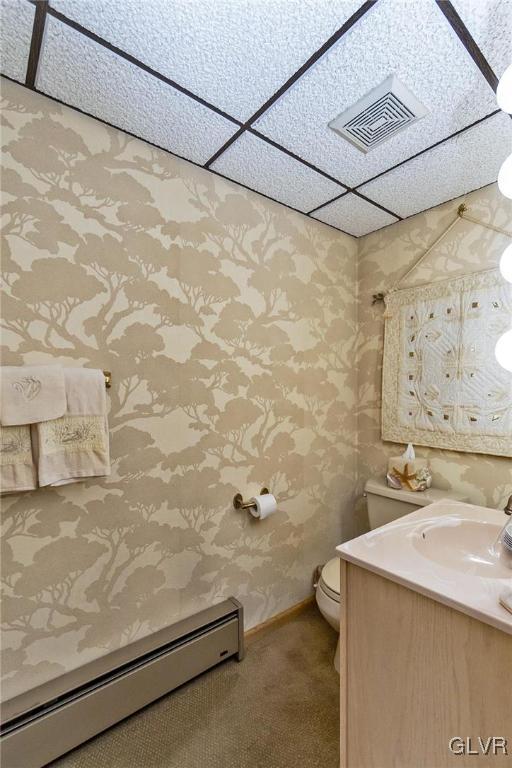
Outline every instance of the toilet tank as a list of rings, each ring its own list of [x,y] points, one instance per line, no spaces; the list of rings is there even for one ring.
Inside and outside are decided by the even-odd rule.
[[[427,505],[442,499],[449,499],[468,503],[468,497],[460,493],[434,488],[421,492],[394,489],[387,486],[386,481],[379,478],[374,478],[367,481],[365,485],[365,494],[367,502],[370,529],[374,529]]]

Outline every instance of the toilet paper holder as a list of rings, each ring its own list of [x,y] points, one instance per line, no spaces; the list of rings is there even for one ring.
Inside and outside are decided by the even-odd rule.
[[[256,505],[252,502],[248,501],[244,501],[242,494],[238,493],[233,497],[233,505],[236,510],[243,509],[247,509],[256,508]],[[259,495],[264,495],[269,494],[269,489],[264,486],[261,490]]]

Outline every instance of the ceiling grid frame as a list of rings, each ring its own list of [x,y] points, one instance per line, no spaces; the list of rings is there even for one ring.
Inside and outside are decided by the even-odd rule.
[[[35,12],[30,49],[27,68],[25,83],[29,88],[34,88],[36,80],[47,15],[49,0],[41,0],[35,7]]]
[[[436,4],[445,17],[455,33],[462,43],[478,68],[494,92],[496,92],[498,83],[498,79],[492,68],[478,46],[450,0],[435,0]]]
[[[171,154],[175,153],[127,130],[112,124],[79,108],[66,103],[37,89],[36,84],[37,71],[42,44],[46,18],[49,14],[142,70],[211,110],[238,127],[237,131],[203,164],[195,162],[186,157],[181,158],[279,204],[318,221],[312,214],[351,193],[362,200],[398,220],[403,218],[358,190],[365,185],[424,154],[497,114],[497,110],[479,119],[370,178],[353,186],[348,185],[264,135],[251,126],[350,29],[372,8],[377,4],[380,0],[366,0],[324,44],[312,54],[302,66],[245,122],[241,121],[119,48],[51,6],[48,0],[27,0],[36,10],[26,78],[25,86],[53,100],[78,111]],[[339,185],[342,189],[341,193],[308,211],[298,209],[217,171],[210,167],[245,131],[264,141],[313,171]],[[450,0],[435,0],[436,5],[444,16],[453,33],[458,37],[489,86],[495,91],[498,78]],[[347,234],[344,229],[332,227]],[[468,194],[473,190],[468,190],[460,194]]]
[[[293,84],[299,80],[334,44],[338,42],[349,29],[373,7],[374,7],[379,0],[365,0],[362,6],[314,53],[308,59],[241,127],[239,131],[222,147],[209,159],[205,166],[207,168],[233,143],[237,140],[242,133],[253,125],[279,98],[291,88]]]
[[[48,5],[47,13],[62,23],[66,25],[137,67],[151,76],[161,81],[227,120],[239,126],[241,125],[240,121],[230,115],[178,83],[150,67],[132,55],[113,45],[103,38],[74,21],[55,9]],[[41,2],[47,2],[47,0],[27,0],[36,6]]]

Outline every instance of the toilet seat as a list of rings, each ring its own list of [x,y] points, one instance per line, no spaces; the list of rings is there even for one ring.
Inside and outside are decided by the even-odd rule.
[[[338,557],[334,557],[323,566],[319,582],[319,586],[327,596],[339,603],[340,601],[340,560]]]

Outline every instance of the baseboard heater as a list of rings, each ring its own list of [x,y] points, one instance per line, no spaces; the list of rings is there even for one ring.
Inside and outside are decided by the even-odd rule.
[[[92,662],[2,704],[2,721],[0,747],[2,768],[40,768],[56,758],[229,657],[243,658],[243,607],[235,598],[230,598]]]

